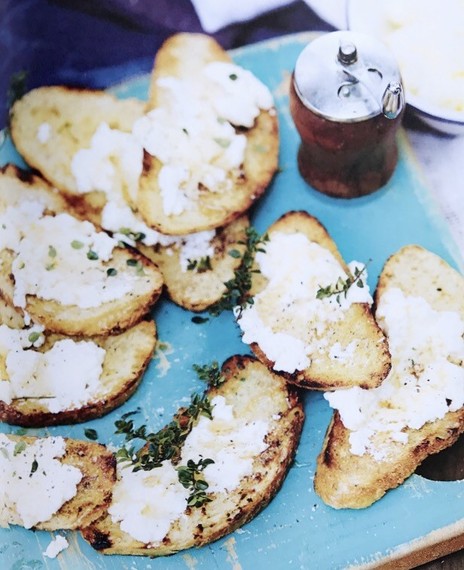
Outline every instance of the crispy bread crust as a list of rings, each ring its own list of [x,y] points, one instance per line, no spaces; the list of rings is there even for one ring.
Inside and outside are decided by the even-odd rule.
[[[122,554],[156,556],[172,554],[178,551],[207,544],[231,532],[251,519],[265,507],[281,486],[296,451],[304,419],[303,409],[295,391],[286,385],[282,378],[270,372],[259,361],[249,356],[233,356],[224,363],[222,370],[227,382],[209,390],[209,395],[222,394],[234,407],[237,416],[251,421],[264,418],[271,422],[277,413],[282,419],[273,423],[273,430],[267,435],[268,448],[254,459],[253,474],[244,478],[238,488],[229,493],[215,493],[211,495],[212,501],[198,508],[187,508],[186,515],[174,523],[161,545],[152,547],[135,540],[125,532],[107,516],[82,531],[84,537],[96,549],[106,554]],[[259,399],[260,403],[259,410],[255,404]]]
[[[93,337],[93,341],[106,350],[101,379],[101,387],[99,392],[92,401],[81,407],[69,409],[55,413],[50,412],[46,407],[42,406],[34,400],[20,399],[8,404],[0,401],[0,421],[25,427],[40,427],[84,422],[103,416],[122,404],[130,398],[139,386],[144,372],[151,359],[156,343],[156,329],[154,321],[142,321],[133,327],[118,335],[103,337]],[[50,335],[44,348],[50,349],[54,342],[62,337],[55,335]]]
[[[218,193],[212,192],[203,192],[198,201],[198,209],[191,211],[185,211],[176,216],[165,216],[158,180],[161,164],[159,160],[146,154],[144,173],[141,179],[136,206],[148,225],[165,234],[172,235],[181,235],[224,226],[230,223],[251,207],[254,202],[264,193],[277,169],[278,163],[278,124],[276,112],[273,108],[270,112],[263,110],[257,118],[253,127],[244,131],[248,139],[242,173],[230,175],[233,185],[231,190]],[[197,80],[198,74],[204,66],[213,61],[231,61],[230,57],[213,38],[200,34],[176,34],[167,40],[157,53],[150,86],[149,108],[154,108],[164,104],[162,91],[157,87],[156,82],[160,77],[173,76]]]
[[[420,429],[407,428],[408,444],[391,441],[389,457],[380,462],[368,454],[358,456],[351,454],[349,441],[350,431],[345,427],[336,411],[326,434],[322,450],[317,461],[317,470],[314,483],[316,491],[326,503],[335,508],[364,508],[381,498],[388,490],[396,487],[412,474],[425,458],[452,445],[464,431],[464,407],[457,411],[448,413],[441,419],[427,423]],[[387,260],[380,277],[375,297],[377,301],[390,287],[399,287],[406,293],[422,296],[437,310],[458,311],[464,320],[464,279],[441,258],[419,246],[411,245],[401,249]]]
[[[378,386],[390,370],[390,355],[385,337],[376,323],[368,305],[363,303],[355,303],[347,311],[343,320],[333,324],[330,332],[333,343],[338,342],[345,346],[355,339],[358,343],[356,356],[351,364],[330,359],[328,354],[318,355],[318,359],[313,359],[308,368],[291,374],[282,373],[288,381],[304,388],[320,390],[330,390],[355,386],[370,388]],[[266,233],[270,235],[275,232],[292,233],[298,232],[304,234],[309,240],[317,243],[331,252],[347,273],[348,269],[335,244],[322,224],[314,217],[303,211],[292,211],[285,214],[269,227]],[[252,296],[258,294],[265,286],[267,281],[260,273],[253,274]],[[255,342],[250,347],[259,359],[272,369],[273,363]]]

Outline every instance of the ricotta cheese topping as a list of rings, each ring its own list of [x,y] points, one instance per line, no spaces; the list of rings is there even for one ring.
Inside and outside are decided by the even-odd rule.
[[[270,109],[273,105],[272,95],[267,88],[249,72],[236,65],[223,62],[215,62],[205,66],[201,77],[194,82],[171,77],[163,77],[158,80],[158,87],[166,92],[163,104],[135,122],[133,130],[134,136],[149,153],[159,159],[162,164],[158,179],[163,201],[163,208],[166,215],[176,215],[195,208],[195,203],[202,191],[221,192],[233,187],[228,174],[240,167],[244,159],[247,141],[246,136],[237,132],[235,126],[250,127],[262,109]]]
[[[12,272],[15,282],[13,301],[16,306],[26,308],[26,295],[33,295],[46,300],[53,300],[66,305],[75,305],[82,308],[96,307],[106,302],[121,298],[131,291],[136,276],[125,272],[109,275],[103,262],[110,260],[117,241],[103,232],[98,232],[90,222],[80,221],[65,213],[54,216],[41,216],[42,205],[32,202],[25,202],[17,207],[7,209],[0,219],[3,230],[0,234],[0,248],[12,249],[16,254],[12,264]]]
[[[164,461],[160,467],[147,471],[142,470],[134,472],[130,465],[122,466],[118,464],[118,479],[113,490],[112,503],[108,510],[113,522],[118,523],[123,531],[129,534],[134,538],[146,544],[157,544],[166,536],[172,523],[180,517],[186,509],[189,492],[179,481],[177,471],[170,461]]]
[[[208,491],[221,493],[232,492],[240,483],[245,476],[252,474],[253,460],[268,447],[265,438],[269,430],[269,425],[266,421],[258,420],[246,423],[240,418],[235,416],[232,406],[228,404],[223,396],[216,396],[211,400],[212,408],[212,419],[202,416],[187,437],[182,448],[181,464],[187,464],[188,460],[198,461],[199,456],[215,461],[206,467],[203,472],[205,481],[209,484]]]
[[[423,297],[407,296],[398,288],[392,288],[382,295],[376,314],[379,323],[387,335],[392,359],[392,367],[388,376],[378,388],[366,390],[357,387],[324,394],[330,405],[339,411],[344,426],[350,430],[351,453],[358,455],[370,454],[378,460],[386,458],[391,447],[391,442],[408,443],[407,429],[420,429],[424,424],[443,418],[447,412],[459,410],[464,404],[464,323],[458,312],[434,310]]]
[[[6,527],[10,524],[17,524],[28,528],[50,519],[64,504],[76,495],[77,487],[82,478],[82,472],[74,466],[64,464],[59,461],[65,454],[65,440],[61,437],[53,437],[38,439],[31,443],[13,441],[6,434],[0,434],[0,479],[2,483],[0,490],[0,526]]]
[[[3,360],[4,364],[0,380],[0,400],[10,405],[14,399],[32,398],[53,413],[82,406],[89,402],[99,390],[105,351],[92,341],[75,341],[71,339],[58,340],[49,351],[43,352],[31,351],[31,346],[37,346],[44,338],[39,327],[23,330],[11,329],[5,325],[0,325],[0,364]]]
[[[94,134],[89,148],[81,149],[74,155],[71,165],[71,169],[76,181],[77,190],[83,194],[95,190],[104,192],[110,200],[117,199],[127,193],[128,197],[133,198],[137,195],[139,179],[142,172],[143,162],[143,148],[131,134],[115,129],[110,128],[107,123],[102,122]]]
[[[322,288],[335,285],[339,279],[346,280],[348,276],[331,252],[310,240],[302,233],[291,233],[274,232],[265,246],[265,251],[257,253],[255,258],[261,273],[268,281],[266,287],[254,297],[254,303],[242,309],[236,309],[238,323],[243,333],[243,341],[248,344],[257,343],[269,359],[274,362],[274,369],[292,373],[296,370],[303,370],[309,366],[313,357],[319,353],[337,349],[329,346],[326,333],[331,324],[343,319],[345,311],[354,303],[373,303],[365,280],[367,276],[364,267],[359,279],[363,286],[355,284],[349,287],[346,294],[324,296],[317,299],[318,291]],[[362,267],[354,261],[350,266],[350,271],[354,273],[356,266],[360,272]],[[337,350],[354,351],[354,346],[340,347]]]

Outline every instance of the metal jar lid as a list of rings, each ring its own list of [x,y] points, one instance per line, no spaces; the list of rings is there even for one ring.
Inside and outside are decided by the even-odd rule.
[[[392,120],[399,115],[404,105],[404,96],[400,72],[396,61],[384,45],[369,35],[347,31],[339,31],[322,35],[307,45],[298,57],[294,72],[294,87],[302,103],[315,113],[329,120],[341,122],[355,122],[367,119],[382,113]]]

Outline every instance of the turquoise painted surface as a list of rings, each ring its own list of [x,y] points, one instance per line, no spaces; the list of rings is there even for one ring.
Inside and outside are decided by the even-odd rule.
[[[321,502],[312,489],[316,460],[331,413],[321,394],[308,392],[305,396],[306,421],[296,459],[278,495],[259,516],[241,529],[210,546],[161,559],[147,559],[132,557],[106,557],[94,551],[75,533],[65,533],[71,546],[54,561],[42,555],[51,538],[51,533],[26,531],[20,528],[0,529],[0,567],[6,570],[35,569],[118,569],[189,570],[282,568],[334,570],[381,559],[402,545],[464,519],[464,482],[432,482],[415,475],[368,509],[360,511],[335,511]],[[305,209],[322,221],[337,242],[346,260],[371,260],[369,282],[372,290],[382,266],[388,256],[406,243],[417,243],[434,251],[456,266],[461,260],[434,206],[403,134],[400,138],[400,161],[388,186],[371,196],[351,201],[328,198],[308,187],[299,176],[296,164],[297,136],[287,109],[287,83],[296,58],[310,36],[296,35],[243,48],[233,53],[235,60],[254,71],[274,92],[278,107],[281,132],[281,169],[267,194],[252,214],[252,222],[261,231],[283,213],[292,209]],[[216,359],[220,362],[232,354],[248,352],[230,315],[224,315],[199,326],[191,322],[192,314],[163,299],[154,310],[160,339],[167,346],[150,364],[140,389],[130,401],[104,418],[80,425],[28,431],[36,435],[57,434],[83,439],[86,427],[97,429],[100,442],[117,446],[122,442],[114,433],[114,422],[123,413],[139,408],[138,421],[156,429],[168,422],[177,408],[188,400],[191,393],[204,389],[192,369],[193,363],[204,364]],[[148,79],[144,77],[116,89],[120,96],[146,97]],[[0,154],[0,164],[20,160],[11,145],[6,143]],[[17,429],[2,425],[0,431],[15,433]]]

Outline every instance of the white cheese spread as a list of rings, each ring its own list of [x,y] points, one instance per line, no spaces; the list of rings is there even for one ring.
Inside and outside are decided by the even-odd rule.
[[[6,527],[10,524],[17,524],[28,528],[50,519],[64,504],[76,495],[77,487],[82,478],[82,474],[80,470],[73,466],[61,463],[59,459],[64,456],[66,447],[65,440],[61,437],[51,437],[36,440],[32,443],[18,442],[13,441],[4,434],[0,434],[0,480],[3,482],[0,489],[0,526]]]
[[[391,447],[390,441],[408,443],[407,429],[419,429],[425,424],[444,417],[447,412],[459,410],[464,404],[464,323],[457,312],[434,310],[422,297],[406,296],[399,288],[393,288],[382,294],[376,314],[379,323],[387,335],[392,359],[392,367],[388,376],[378,388],[366,390],[357,387],[324,394],[330,405],[339,411],[343,423],[350,432],[351,453],[358,455],[368,453],[379,460],[385,459]]]
[[[5,325],[0,325],[0,361],[4,360],[5,368],[0,379],[0,399],[8,405],[15,399],[32,398],[53,413],[84,406],[96,395],[101,387],[100,378],[106,351],[91,341],[75,341],[71,339],[58,340],[49,351],[43,352],[31,350],[32,345],[36,346],[44,337],[37,327],[23,330],[11,329]]]
[[[82,193],[87,193],[95,190],[104,192],[109,200],[118,199],[126,194],[132,199],[137,195],[139,180],[143,166],[143,149],[131,133],[126,133],[117,129],[113,129],[103,122],[99,126],[93,136],[89,148],[81,149],[74,155],[71,165],[71,169],[76,181],[77,190]]]
[[[13,302],[17,307],[26,308],[26,295],[33,295],[46,300],[53,300],[65,305],[75,305],[82,308],[97,307],[106,302],[121,298],[132,290],[136,276],[126,272],[119,272],[115,275],[109,275],[103,262],[109,261],[118,242],[103,232],[98,232],[90,222],[80,221],[65,213],[37,218],[22,215],[23,208],[19,207],[19,215],[11,215],[5,223],[14,239],[8,245],[16,254],[12,264],[12,271],[15,281]]]
[[[254,303],[241,310],[235,309],[239,325],[243,333],[243,341],[248,344],[257,343],[269,359],[274,362],[273,369],[291,372],[309,367],[312,356],[331,349],[327,344],[326,332],[333,323],[343,319],[345,311],[354,303],[373,303],[365,280],[367,276],[365,267],[359,278],[363,287],[354,284],[344,293],[317,298],[317,293],[321,288],[335,285],[339,279],[346,280],[348,276],[331,252],[308,239],[304,234],[274,232],[265,246],[265,251],[256,253],[256,259],[260,272],[268,281],[266,287],[254,297]],[[359,264],[350,264],[350,269],[353,273],[356,267],[361,271]]]
[[[190,459],[197,462],[200,457],[211,459],[215,462],[205,467],[203,472],[205,480],[209,486],[206,492],[230,493],[238,486],[244,477],[252,474],[253,463],[255,458],[267,448],[265,438],[269,430],[269,424],[261,419],[246,423],[240,418],[234,415],[233,407],[227,403],[223,396],[216,396],[211,400],[212,408],[212,419],[202,416],[187,437],[182,448],[181,464],[185,465]]]
[[[164,461],[161,467],[155,468],[149,471],[133,471],[130,465],[118,466],[118,479],[113,490],[112,503],[108,511],[114,523],[119,523],[122,530],[138,540],[146,544],[157,544],[166,536],[172,523],[180,517],[186,509],[189,492],[179,481],[177,472],[170,461]]]

